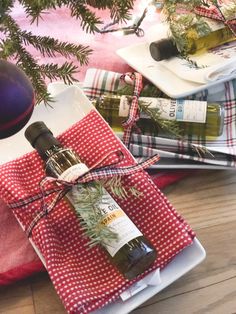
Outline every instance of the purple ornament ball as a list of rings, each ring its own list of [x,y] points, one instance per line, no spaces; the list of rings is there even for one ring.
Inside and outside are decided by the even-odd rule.
[[[35,102],[35,96],[33,87],[29,79],[24,72],[15,65],[9,62],[4,60],[0,60],[0,139],[8,137],[16,133],[23,128],[30,118],[32,114],[34,108]]]

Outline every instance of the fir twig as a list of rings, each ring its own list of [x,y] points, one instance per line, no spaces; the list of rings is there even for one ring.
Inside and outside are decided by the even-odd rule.
[[[148,115],[158,128],[177,138],[182,138],[183,136],[183,131],[180,127],[178,122],[174,120],[165,120],[161,118],[161,111],[156,108],[150,108],[150,104],[146,102],[138,100],[140,101],[138,103],[140,112],[143,112]],[[158,88],[153,85],[150,84],[145,86],[140,95],[140,97],[153,97],[157,98],[159,97],[163,97],[167,98]],[[115,92],[119,95],[128,95],[132,96],[133,92],[133,86],[129,85],[127,85]]]
[[[88,245],[92,247],[98,244],[104,245],[109,243],[109,241],[116,239],[118,235],[107,225],[103,223],[105,215],[102,212],[99,205],[103,196],[105,191],[104,189],[108,189],[116,196],[120,198],[127,198],[129,194],[139,198],[141,194],[135,187],[130,187],[128,190],[122,186],[121,179],[120,177],[115,176],[112,178],[107,180],[97,181],[95,183],[79,184],[72,189],[72,193],[73,203],[76,213],[80,217],[81,227],[85,234],[89,239]]]
[[[51,80],[56,79],[60,78],[59,79],[63,80],[65,84],[72,84],[77,79],[72,79],[73,75],[77,72],[77,66],[75,66],[71,61],[70,63],[66,62],[60,67],[55,64],[51,64],[41,65],[40,68],[41,75],[45,78],[49,78]]]
[[[72,191],[73,203],[75,210],[77,214],[81,219],[81,226],[83,230],[85,235],[90,239],[88,244],[90,247],[94,246],[98,244],[103,244],[110,240],[117,238],[117,234],[112,231],[107,225],[102,223],[104,216],[99,207],[99,203],[101,199],[104,192],[102,185],[97,181],[96,184],[90,183],[81,185],[77,185]]]
[[[179,55],[178,58],[181,59],[185,60],[187,61],[190,68],[197,69],[202,69],[208,67],[207,65],[199,65],[196,61],[192,60],[189,56],[185,55]]]
[[[167,96],[159,89],[154,85],[152,84],[146,84],[142,90],[140,94],[140,97],[163,97],[167,98]],[[115,91],[114,90],[114,94],[121,95],[127,95],[132,96],[133,94],[134,89],[132,85],[128,85],[128,84],[123,87]]]
[[[87,46],[77,45],[59,41],[59,40],[53,38],[48,36],[38,36],[34,35],[30,32],[22,31],[21,34],[22,39],[24,44],[27,45],[31,45],[39,51],[44,57],[47,56],[52,57],[52,58],[56,56],[56,54],[60,54],[66,58],[73,56],[79,61],[81,65],[89,63],[88,62],[88,57],[92,52],[92,50]]]
[[[161,111],[157,108],[150,108],[150,104],[148,104],[145,102],[140,101],[139,104],[140,111],[146,113],[156,124],[159,128],[175,137],[181,139],[183,136],[183,131],[180,127],[178,121],[172,120],[166,120],[161,118]]]
[[[207,154],[214,158],[215,158],[213,154],[214,153],[212,153],[204,146],[196,146],[195,144],[191,143],[191,149],[195,152],[196,152],[199,157],[202,158]]]
[[[129,194],[136,197],[139,197],[143,194],[134,187],[129,187],[128,189],[123,186],[121,181],[121,177],[119,176],[115,176],[110,179],[105,180],[101,180],[101,183],[105,189],[109,189],[114,196],[125,199],[129,196]]]

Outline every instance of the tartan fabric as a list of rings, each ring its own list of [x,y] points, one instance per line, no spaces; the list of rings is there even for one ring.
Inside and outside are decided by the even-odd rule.
[[[216,20],[221,22],[228,26],[229,28],[236,37],[236,19],[226,20],[219,9],[214,6],[215,7],[211,6],[210,8],[203,7],[202,6],[195,8],[195,13],[201,16]]]
[[[199,138],[195,137],[186,137],[184,141],[172,139],[139,135],[133,133],[131,140],[130,150],[136,157],[146,157],[158,152],[161,157],[183,159],[190,160],[229,167],[236,167],[236,106],[236,79],[220,85],[216,88],[212,88],[203,93],[191,96],[192,99],[204,98],[209,102],[219,101],[223,104],[225,112],[223,135],[215,139],[211,139],[203,137]],[[208,152],[204,153],[203,151],[206,147]],[[215,94],[217,88],[219,92]]]
[[[218,84],[213,87],[193,95],[188,96],[187,99],[203,100],[207,100],[208,103],[221,102],[224,108],[224,125],[223,134],[219,137],[213,138],[186,136],[183,141],[167,138],[159,137],[155,137],[133,133],[132,134],[129,148],[132,154],[136,157],[149,157],[158,152],[162,158],[183,159],[229,167],[236,167],[236,79],[227,82]],[[102,93],[98,92],[99,88],[99,85],[93,86],[94,85],[88,86],[88,82],[93,82],[91,75],[95,75],[96,71],[98,71],[99,75],[104,75],[107,79],[107,86],[111,85],[114,86],[114,78],[120,80],[123,74],[111,72],[110,75],[97,69],[98,70],[93,69],[88,71],[86,75],[86,84],[87,88],[85,92],[89,90],[89,94],[95,94],[95,92],[101,95]],[[206,147],[210,153],[204,154],[202,150]],[[119,86],[119,82],[116,82],[115,86]],[[121,139],[123,134],[118,134]],[[103,81],[104,78],[99,81]]]
[[[112,92],[125,86],[126,82],[122,80],[121,79],[122,74],[120,73],[109,71],[104,70],[100,69],[91,68],[87,70],[84,81],[83,86],[83,90],[87,97],[90,98],[97,98],[101,96],[106,93],[112,93]]]

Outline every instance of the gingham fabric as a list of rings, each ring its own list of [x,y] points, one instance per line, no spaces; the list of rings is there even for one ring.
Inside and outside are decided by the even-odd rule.
[[[166,158],[190,160],[203,163],[229,167],[236,167],[236,83],[236,79],[227,82],[218,84],[213,87],[193,95],[188,96],[188,99],[206,100],[210,103],[216,102],[220,102],[224,108],[224,127],[222,136],[212,139],[201,137],[186,136],[183,141],[173,139],[140,135],[133,132],[130,143],[129,149],[135,157],[150,157],[155,153],[159,153],[161,157]],[[98,94],[100,97],[103,93],[104,88],[97,83],[102,81],[102,83],[110,93],[116,91],[115,86],[119,86],[122,75],[121,73],[109,72],[98,69],[89,69],[86,74],[84,86],[86,86],[85,92],[88,96]],[[96,76],[96,87],[93,86],[93,76]],[[208,153],[204,154],[202,147],[207,149]],[[99,93],[99,88],[101,89]]]
[[[33,219],[30,224],[25,230],[27,237],[31,236],[33,229],[41,219],[50,213],[61,199],[70,191],[73,186],[81,183],[85,183],[98,180],[102,180],[111,178],[115,176],[127,176],[135,173],[139,171],[147,168],[159,161],[160,158],[158,154],[138,164],[133,165],[128,167],[112,167],[109,165],[103,168],[99,167],[103,161],[107,160],[112,154],[118,157],[115,163],[119,162],[123,159],[124,155],[121,151],[114,151],[106,155],[94,165],[86,172],[82,175],[72,182],[62,180],[52,177],[46,177],[41,180],[39,184],[40,190],[36,195],[32,195],[24,199],[20,199],[12,203],[9,203],[8,206],[12,209],[20,208],[32,204],[37,200],[41,199],[42,203],[41,209]],[[47,202],[46,199],[50,195],[55,195],[50,202]],[[54,187],[47,188],[48,184],[54,185]]]
[[[120,293],[137,280],[127,281],[109,261],[108,257],[100,247],[89,249],[86,245],[88,241],[83,235],[78,218],[65,201],[61,200],[50,213],[39,221],[32,231],[32,240],[44,258],[46,267],[53,283],[68,313],[89,313],[119,298]],[[121,207],[132,219],[145,236],[151,241],[158,251],[158,257],[154,264],[145,274],[159,267],[163,269],[182,249],[191,244],[195,235],[190,227],[176,211],[167,199],[153,183],[147,173],[142,170],[134,174],[122,177],[122,184],[127,187],[134,186],[143,194],[139,197],[129,196],[125,200],[114,197]],[[69,147],[76,151],[82,160],[90,168],[110,152],[121,150],[124,156],[118,167],[134,166],[136,163],[130,153],[114,134],[106,123],[96,111],[92,110],[89,114],[62,134],[59,139],[64,146]],[[34,151],[6,164],[0,166],[0,197],[9,205],[39,193],[39,183],[44,176],[43,163],[38,154]],[[26,230],[41,208],[41,199],[19,208],[12,209],[15,215]],[[113,154],[101,166],[115,163]]]
[[[128,74],[121,77],[125,82],[125,77],[128,75],[132,81],[132,84],[134,88],[132,101],[130,106],[129,115],[127,120],[123,122],[124,131],[123,138],[123,142],[129,149],[130,142],[130,138],[133,131],[135,131],[136,123],[140,117],[139,112],[138,101],[140,93],[141,92],[143,87],[142,76],[140,73],[134,72],[135,73]]]

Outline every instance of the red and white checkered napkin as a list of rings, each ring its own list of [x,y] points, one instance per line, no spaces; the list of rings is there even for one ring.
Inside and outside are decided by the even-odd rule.
[[[68,206],[65,201],[61,200],[50,214],[40,220],[33,230],[32,239],[38,248],[46,262],[47,269],[53,283],[65,307],[69,313],[87,313],[101,307],[118,298],[120,293],[137,280],[129,281],[125,279],[110,262],[105,252],[99,247],[89,249],[85,244],[89,241],[83,237],[78,218]],[[153,183],[145,171],[140,171],[135,174],[122,178],[124,185],[134,185],[142,194],[140,198],[129,197],[125,200],[115,198],[147,238],[151,240],[158,252],[158,258],[153,266],[145,274],[159,267],[162,268],[184,248],[192,243],[194,234],[189,226],[178,214],[166,198]],[[59,138],[62,144],[77,151],[82,160],[90,167],[103,156],[111,151],[118,149],[122,150],[125,156],[119,166],[125,166],[134,164],[134,159],[113,133],[106,123],[94,109],[84,118],[65,132]],[[42,161],[36,152],[32,152],[21,157],[0,167],[0,197],[9,204],[39,192],[38,184],[44,174]],[[25,228],[28,226],[41,207],[40,200],[31,204],[14,210],[15,215]]]

